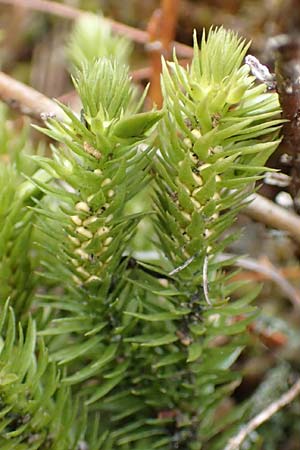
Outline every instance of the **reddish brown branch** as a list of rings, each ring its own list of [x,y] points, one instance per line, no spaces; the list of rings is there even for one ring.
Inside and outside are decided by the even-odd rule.
[[[161,65],[161,57],[163,49],[161,38],[161,31],[163,24],[163,13],[161,9],[157,9],[153,13],[149,22],[147,30],[149,35],[149,43],[147,47],[149,54],[149,59],[151,70],[151,80],[149,93],[149,97],[154,104],[160,109],[162,105],[162,96],[160,83]]]
[[[172,43],[174,40],[179,8],[179,0],[162,0],[162,8],[155,10],[148,25],[149,41],[148,47],[150,60],[150,64],[152,69],[152,75],[149,95],[153,103],[154,103],[160,108],[162,105],[162,96],[160,82],[161,68],[162,70],[161,61],[162,54],[166,59],[170,59],[172,48]]]
[[[0,0],[0,4],[15,5],[19,5],[25,8],[47,13],[67,19],[74,20],[79,18],[85,12],[74,7],[69,6],[46,0]],[[106,19],[110,24],[113,30],[118,34],[125,36],[138,43],[145,44],[148,42],[148,33],[138,29],[118,22],[110,19]],[[189,46],[174,41],[174,46],[179,56],[190,58],[193,54],[193,49]]]
[[[179,11],[179,6],[180,0],[162,0],[162,6],[163,24],[161,31],[161,39],[163,48],[167,54],[170,54],[172,47],[172,42],[174,41],[175,37]]]
[[[138,83],[144,80],[149,80],[151,77],[152,71],[151,67],[141,67],[143,68],[136,69],[132,71],[131,72],[132,80],[137,83]]]
[[[282,109],[282,117],[288,121],[283,126],[283,140],[280,147],[281,151],[290,154],[289,171],[291,178],[289,189],[293,199],[296,211],[300,214],[300,121],[300,37],[289,36],[283,44],[277,45],[276,58],[276,72],[278,93]]]
[[[264,273],[257,273],[250,271],[243,271],[235,275],[231,278],[235,281],[245,280],[252,281],[257,281],[255,282],[263,281],[269,279],[269,276]],[[287,267],[278,269],[278,271],[282,277],[292,280],[292,279],[299,280],[300,278],[300,267],[298,266],[289,266]]]
[[[64,120],[65,116],[63,112],[55,102],[34,89],[24,84],[1,72],[0,73],[0,99],[10,107],[16,110],[22,114],[27,115],[39,121],[40,121],[50,116],[54,116],[60,120]]]

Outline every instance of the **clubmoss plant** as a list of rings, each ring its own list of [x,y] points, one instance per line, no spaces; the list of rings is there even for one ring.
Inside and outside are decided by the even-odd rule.
[[[77,20],[67,44],[67,53],[72,66],[80,69],[82,62],[86,60],[91,62],[96,58],[104,57],[118,60],[120,64],[128,64],[132,48],[131,42],[127,39],[123,37],[114,35],[108,22],[100,15],[97,16],[93,14],[86,13]]]
[[[59,387],[59,372],[54,364],[49,362],[47,351],[41,339],[37,344],[35,323],[29,318],[25,333],[22,327],[16,327],[13,310],[6,304],[1,311],[1,320],[0,329],[2,342],[0,356],[1,378],[0,386],[1,398],[1,423],[0,444],[2,450],[22,450],[46,448],[50,450],[63,450],[79,448],[84,432],[85,418],[84,413],[77,423],[77,428],[74,427],[76,415],[78,411],[76,405],[71,405],[71,399],[69,389],[65,386]],[[37,349],[38,356],[34,355]]]
[[[1,206],[0,221],[0,293],[2,303],[6,298],[10,297],[16,314],[21,315],[27,312],[32,298],[34,283],[34,278],[29,255],[31,248],[32,222],[32,215],[19,195],[18,188],[20,184],[20,179],[14,167],[10,165],[0,166],[0,202]]]
[[[235,372],[228,370],[240,353],[246,342],[246,327],[256,311],[250,304],[256,293],[233,302],[229,299],[237,287],[222,271],[227,262],[217,257],[235,237],[229,230],[238,213],[255,187],[255,182],[263,176],[265,162],[279,144],[278,133],[281,123],[279,115],[280,110],[277,95],[269,92],[264,84],[257,84],[254,77],[249,74],[249,67],[242,63],[248,47],[237,35],[221,28],[210,31],[207,37],[203,34],[200,52],[195,35],[194,42],[194,57],[190,68],[183,69],[176,60],[172,63],[164,63],[162,79],[165,114],[160,124],[160,146],[156,156],[156,194],[154,200],[157,211],[155,220],[160,247],[164,252],[173,282],[178,290],[177,305],[188,307],[188,312],[177,322],[178,354],[184,347],[187,354],[185,366],[178,364],[176,369],[189,378],[190,398],[188,402],[190,429],[194,428],[194,444],[190,443],[190,448],[199,448],[197,443],[209,440],[222,429],[222,425],[215,423],[216,409],[225,392],[229,392],[238,381]],[[179,383],[178,390],[184,391],[185,385]],[[169,373],[177,373],[173,366]],[[218,344],[218,338],[223,337],[223,342]]]
[[[105,327],[113,328],[117,315],[118,306],[115,290],[124,279],[126,268],[126,258],[124,254],[141,215],[125,216],[124,211],[126,203],[139,191],[149,178],[148,146],[140,148],[139,144],[161,116],[161,112],[137,113],[141,105],[135,99],[135,91],[131,85],[126,68],[103,58],[92,64],[85,63],[74,82],[83,103],[82,121],[64,107],[70,123],[59,123],[50,119],[46,133],[51,137],[63,143],[59,148],[53,148],[54,159],[35,157],[40,166],[52,176],[54,181],[48,184],[37,184],[46,194],[36,209],[40,214],[39,226],[45,237],[43,245],[48,250],[42,264],[46,267],[45,275],[57,281],[64,289],[65,296],[55,305],[69,314],[55,319],[41,334],[45,335],[78,334],[79,342],[74,343],[71,351],[57,351],[53,357],[63,364],[93,351],[93,361],[75,376],[70,378],[69,382],[81,381],[97,373],[103,364],[93,364],[101,353],[106,361],[114,360],[119,344],[110,344],[112,338]]]
[[[32,242],[33,220],[32,213],[27,209],[31,202],[30,195],[30,189],[26,191],[26,185],[31,184],[25,182],[24,176],[33,174],[37,168],[28,157],[32,150],[29,135],[29,128],[27,124],[19,134],[14,128],[13,123],[8,120],[8,110],[1,104],[0,111],[1,124],[0,129],[0,305],[4,305],[6,299],[10,297],[12,306],[15,314],[18,318],[25,317],[29,309],[33,296],[33,291],[35,283],[34,269],[35,263],[32,253]]]
[[[62,367],[63,375],[55,380],[55,386],[43,406],[52,417],[56,402],[55,389],[63,393],[63,404],[78,401],[85,403],[89,423],[100,413],[99,427],[94,427],[89,450],[221,449],[224,444],[224,429],[247,413],[245,408],[235,409],[227,420],[217,420],[220,404],[229,397],[240,381],[240,375],[231,368],[247,343],[246,328],[257,312],[251,303],[257,292],[234,301],[231,296],[238,287],[223,270],[227,263],[219,256],[234,237],[230,231],[231,225],[265,171],[264,164],[278,144],[279,106],[277,95],[267,91],[265,84],[258,84],[243,61],[248,46],[232,32],[220,28],[203,35],[200,52],[195,36],[193,61],[190,68],[183,69],[177,61],[163,64],[162,82],[164,105],[162,111],[141,112],[144,95],[139,101],[125,66],[105,57],[93,60],[85,56],[73,79],[83,107],[80,118],[62,104],[67,119],[64,123],[50,118],[42,131],[58,143],[52,146],[52,157],[33,156],[42,176],[34,176],[31,183],[41,192],[30,211],[37,215],[36,245],[41,256],[39,290],[35,297],[38,333],[45,339],[54,373]],[[126,207],[145,186],[150,184],[153,191],[153,209],[148,214],[157,234],[149,237],[158,255],[155,261],[133,259],[130,250],[138,222],[146,213],[127,214]],[[65,437],[41,423],[45,435],[54,436],[51,449],[79,449],[79,434],[83,436],[84,424],[74,438],[70,423],[79,421],[75,414],[62,413],[63,405],[55,423],[68,421]],[[28,364],[19,379],[30,383],[36,372],[42,377],[38,361],[34,369]],[[23,344],[22,332],[19,344],[12,344],[11,331],[7,331],[4,338],[13,349]],[[33,338],[26,337],[24,345],[34,351]],[[13,450],[12,436],[4,434],[10,440],[4,450]],[[33,449],[44,449],[42,440],[33,445]],[[28,336],[33,334],[31,321]]]

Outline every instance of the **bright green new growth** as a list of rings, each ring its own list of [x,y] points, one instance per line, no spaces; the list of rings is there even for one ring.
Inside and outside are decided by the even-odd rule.
[[[185,368],[180,364],[177,370],[190,376],[189,424],[195,435],[189,435],[187,448],[199,448],[198,444],[209,441],[222,430],[224,423],[215,423],[215,411],[220,400],[234,388],[234,378],[238,383],[237,374],[228,370],[239,355],[246,341],[246,326],[253,319],[254,309],[250,304],[257,293],[230,303],[230,296],[238,286],[223,275],[222,268],[226,264],[217,257],[235,237],[227,232],[254,187],[254,183],[263,176],[265,162],[280,142],[276,137],[281,124],[278,98],[276,94],[268,93],[265,85],[256,85],[247,65],[241,65],[247,49],[245,43],[235,34],[222,29],[210,30],[207,38],[203,35],[200,52],[195,38],[195,54],[190,68],[184,69],[176,62],[163,64],[162,85],[166,112],[160,124],[160,149],[156,158],[156,189],[155,202],[157,210],[156,227],[161,247],[166,255],[168,266],[173,272],[174,284],[178,290],[178,304],[188,307],[189,311],[177,325],[176,333],[187,352]],[[226,435],[210,444],[209,448],[223,448]],[[217,336],[228,336],[221,347],[214,343]],[[178,389],[184,394],[184,384],[179,384]],[[236,315],[244,317],[237,321]],[[173,366],[169,373],[176,372]],[[182,354],[183,348],[177,350]]]
[[[159,186],[158,195],[159,215],[160,221],[158,226],[162,247],[175,268],[192,256],[196,256],[192,267],[201,267],[201,258],[210,255],[212,259],[226,246],[227,240],[217,240],[230,226],[242,204],[253,188],[253,183],[262,177],[265,170],[264,164],[279,143],[275,133],[280,127],[278,95],[267,93],[265,84],[254,85],[255,78],[249,75],[249,67],[241,64],[247,49],[244,42],[234,34],[221,29],[211,30],[207,39],[203,35],[200,53],[195,39],[195,55],[190,69],[185,70],[177,62],[169,63],[169,67],[164,63],[162,82],[165,102],[166,114],[161,126],[161,154],[158,158],[157,168],[160,175],[157,180]],[[167,240],[164,236],[172,236],[172,240]]]
[[[240,381],[240,375],[230,369],[247,343],[245,330],[257,312],[251,303],[257,292],[232,302],[229,297],[240,286],[222,273],[223,262],[217,257],[234,237],[227,234],[238,212],[265,170],[264,163],[280,141],[276,138],[280,124],[278,98],[262,85],[256,85],[247,66],[241,66],[247,47],[236,35],[221,28],[209,32],[207,39],[203,36],[200,53],[195,39],[195,52],[191,67],[185,70],[176,62],[165,64],[162,79],[164,106],[162,111],[140,112],[144,100],[138,101],[126,67],[106,58],[91,61],[86,57],[73,79],[83,105],[80,119],[63,105],[68,121],[62,123],[50,118],[45,132],[59,144],[52,147],[53,158],[34,156],[41,169],[32,181],[43,193],[32,212],[38,216],[36,236],[42,267],[39,292],[35,299],[39,334],[44,336],[55,373],[54,363],[63,368],[63,375],[43,405],[51,417],[55,407],[54,390],[59,389],[68,404],[78,398],[86,403],[89,421],[100,412],[100,428],[95,427],[89,450],[176,450],[222,449],[231,429],[224,431],[230,424],[238,422],[246,410],[241,407],[223,421],[215,421],[218,405],[230,395]],[[150,236],[158,254],[165,253],[154,264],[136,260],[130,256],[130,245],[143,214],[127,215],[126,206],[144,186],[151,183],[154,192],[153,201],[155,211],[150,214],[157,231],[157,238]],[[53,450],[79,450],[79,434],[73,435],[78,419],[67,415],[69,432],[60,438],[60,428],[55,428]],[[15,328],[11,325],[4,334],[5,346],[19,347],[10,336]],[[33,337],[25,337],[31,344],[25,352],[33,358],[35,346]],[[26,381],[35,380],[35,371],[29,366]],[[44,435],[53,434],[48,425],[41,423]],[[44,449],[42,441],[29,449]],[[14,441],[9,441],[5,450],[14,449]],[[27,336],[33,336],[31,321]],[[13,427],[17,434],[21,425],[16,423]],[[41,375],[38,361],[35,370]]]
[[[119,63],[123,63],[128,64],[128,62],[132,48],[130,41],[123,37],[113,35],[109,23],[102,17],[87,13],[79,18],[76,23],[67,46],[67,52],[70,60],[74,67],[81,68],[82,62],[86,60],[91,62],[97,58],[104,57],[113,59],[117,59]]]

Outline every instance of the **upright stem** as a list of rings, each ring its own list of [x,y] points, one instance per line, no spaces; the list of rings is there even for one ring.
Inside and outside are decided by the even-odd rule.
[[[154,11],[148,25],[149,41],[148,47],[149,51],[150,64],[152,68],[151,82],[149,95],[153,103],[160,108],[162,105],[162,96],[160,82],[160,77],[162,68],[161,63],[161,57],[163,56],[167,59],[171,58],[172,44],[175,36],[179,10],[179,0],[162,0],[161,8]]]

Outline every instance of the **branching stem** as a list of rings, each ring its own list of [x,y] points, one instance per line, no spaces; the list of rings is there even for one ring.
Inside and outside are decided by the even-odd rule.
[[[55,117],[60,120],[64,120],[65,116],[62,110],[55,102],[34,89],[1,72],[0,73],[0,99],[13,109],[17,110],[22,114],[27,115],[39,121],[47,119],[49,117]]]
[[[245,213],[254,219],[267,225],[273,228],[282,230],[286,231],[300,244],[300,218],[295,214],[277,205],[273,202],[262,196],[257,194],[253,194],[253,199],[251,203],[248,204],[244,210]]]
[[[298,379],[292,387],[284,394],[280,398],[273,402],[245,425],[241,428],[237,435],[230,439],[224,450],[238,450],[245,439],[256,429],[261,425],[272,417],[276,413],[281,409],[292,402],[300,393],[300,379]]]
[[[44,0],[0,0],[0,4],[14,5],[18,5],[24,8],[51,14],[67,19],[74,20],[78,19],[85,12],[79,9],[52,1]],[[143,44],[148,43],[148,33],[144,31],[118,22],[110,19],[106,19],[110,24],[114,32],[124,36],[126,36],[135,42]],[[193,50],[190,46],[176,42],[173,42],[174,46],[176,49],[178,56],[189,58],[193,56]]]

